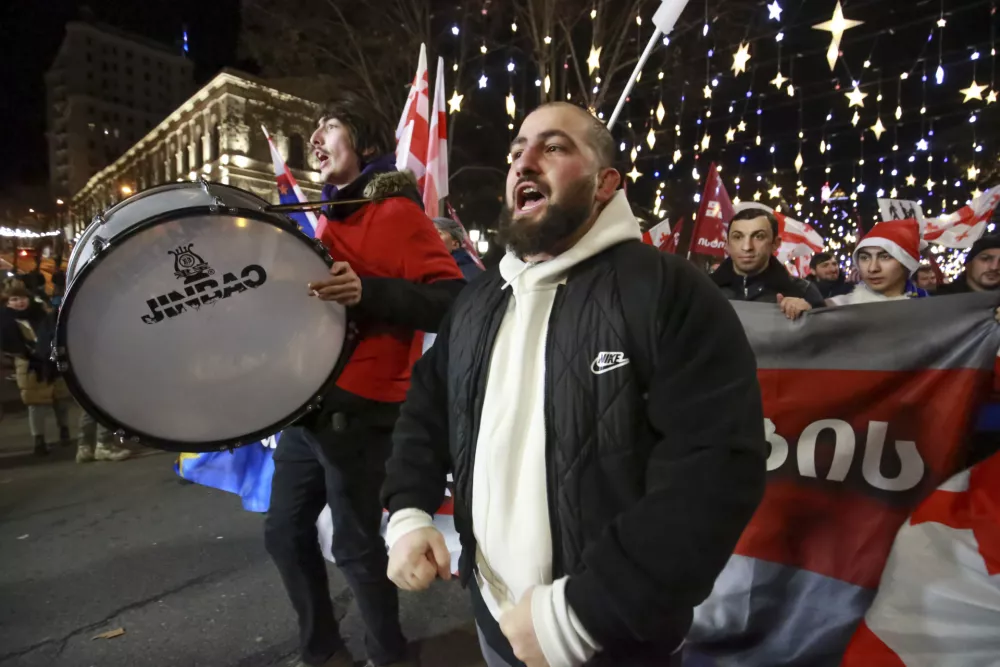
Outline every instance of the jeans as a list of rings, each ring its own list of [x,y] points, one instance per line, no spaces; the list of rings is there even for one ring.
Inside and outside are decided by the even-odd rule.
[[[369,659],[379,666],[406,658],[406,642],[399,623],[397,588],[386,578],[388,555],[380,531],[383,513],[378,493],[385,477],[385,462],[391,451],[391,422],[374,424],[363,415],[337,414],[327,421],[330,426],[317,432],[300,427],[287,428],[281,435],[275,457],[270,506],[265,523],[265,545],[277,567],[298,618],[302,660],[309,665],[320,665],[343,646],[329,593],[326,564],[320,550],[315,523],[324,506],[330,504],[333,523],[332,552],[355,597],[366,628],[365,642]]]
[[[60,430],[68,428],[68,414],[70,407],[73,403],[72,399],[55,399],[51,405],[28,405],[28,411],[30,432],[33,437],[44,436],[45,430],[45,420],[47,412],[51,409],[54,413],[56,422]]]

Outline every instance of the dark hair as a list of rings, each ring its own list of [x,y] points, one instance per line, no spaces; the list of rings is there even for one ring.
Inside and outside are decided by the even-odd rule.
[[[779,235],[779,224],[777,219],[772,212],[766,210],[761,208],[747,208],[736,213],[730,221],[730,229],[733,222],[738,221],[751,220],[762,217],[766,218],[771,228],[772,234],[772,238],[777,238]]]
[[[388,154],[394,150],[394,134],[389,125],[375,107],[366,99],[349,91],[343,91],[338,93],[324,104],[317,119],[317,123],[330,119],[336,119],[345,126],[351,138],[352,144],[361,161],[365,162],[372,157]]]
[[[613,136],[604,123],[597,118],[586,109],[577,105],[567,102],[558,101],[546,103],[538,107],[534,111],[548,107],[563,107],[573,109],[585,116],[589,123],[588,132],[588,142],[596,154],[601,169],[608,168],[616,168],[616,157],[617,153]]]
[[[819,264],[824,263],[834,258],[830,253],[824,252],[818,252],[813,255],[810,261],[809,265],[811,270],[815,271],[815,270]]]
[[[918,267],[914,275],[916,275],[920,273],[931,272],[933,273],[933,268],[929,265],[923,264]]]

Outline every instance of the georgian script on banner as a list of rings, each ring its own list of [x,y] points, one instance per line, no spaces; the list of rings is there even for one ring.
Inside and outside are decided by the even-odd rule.
[[[1000,329],[993,317],[996,296],[977,294],[815,310],[796,322],[787,321],[773,304],[734,303],[757,358],[769,451],[766,493],[709,598],[697,608],[685,652],[686,664],[702,667],[770,667],[774,665],[835,665],[873,598],[897,531],[916,506],[957,469],[976,412],[987,396],[1000,338]]]

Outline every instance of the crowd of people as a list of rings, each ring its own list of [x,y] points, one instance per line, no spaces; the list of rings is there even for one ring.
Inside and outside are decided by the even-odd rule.
[[[781,242],[778,219],[769,211],[761,208],[746,208],[737,213],[730,222],[728,232],[728,256],[712,273],[713,280],[730,300],[776,303],[789,319],[796,319],[809,310],[818,308],[996,290],[1000,289],[1000,234],[987,234],[976,240],[966,255],[964,271],[951,283],[939,284],[937,274],[932,266],[921,263],[919,226],[915,219],[879,222],[857,243],[852,259],[858,275],[857,283],[850,281],[831,253],[817,252],[810,260],[811,273],[804,279],[795,277],[774,257]]]
[[[64,378],[52,356],[57,310],[65,289],[65,273],[60,267],[52,276],[52,292],[46,290],[47,280],[37,266],[32,272],[11,277],[4,282],[0,310],[0,349],[5,358],[13,362],[15,377],[21,400],[27,409],[34,454],[41,457],[49,455],[52,444],[46,438],[46,419],[53,413],[58,431],[59,446],[71,446],[73,440],[70,430],[70,413],[75,403]],[[116,444],[110,430],[99,424],[85,411],[81,411],[78,426],[76,460],[79,464],[94,461],[123,461],[131,455],[131,451]]]
[[[330,274],[309,285],[310,295],[350,307],[361,332],[352,354],[318,410],[284,431],[277,446],[264,540],[297,617],[302,667],[354,666],[334,614],[315,521],[327,504],[333,513],[333,556],[352,589],[364,622],[368,667],[416,665],[401,629],[397,588],[416,592],[452,575],[450,553],[432,521],[452,475],[455,526],[463,542],[459,578],[470,592],[481,649],[489,667],[659,666],[676,664],[694,609],[709,594],[764,493],[768,448],[754,354],[729,300],[773,303],[791,321],[824,307],[1000,289],[1000,237],[985,236],[970,250],[963,276],[946,286],[921,265],[916,221],[879,222],[858,244],[853,258],[860,282],[849,282],[830,253],[815,254],[808,279],[794,278],[774,256],[780,244],[778,220],[766,209],[743,209],[728,225],[728,256],[707,280],[693,264],[645,245],[614,164],[617,148],[610,131],[587,111],[567,103],[548,103],[526,116],[513,143],[497,242],[508,250],[498,266],[483,272],[469,252],[461,224],[426,218],[411,180],[396,173],[392,131],[363,97],[344,91],[323,108],[311,141],[325,184],[321,240],[336,260]],[[17,284],[8,287],[1,319],[4,351],[14,355],[38,455],[46,452],[40,406],[54,408],[62,441],[69,441],[66,386],[48,356],[54,312]],[[113,447],[85,414],[77,460],[121,460],[128,452]],[[438,334],[423,356],[418,332]],[[386,537],[381,537],[383,507],[391,513]]]

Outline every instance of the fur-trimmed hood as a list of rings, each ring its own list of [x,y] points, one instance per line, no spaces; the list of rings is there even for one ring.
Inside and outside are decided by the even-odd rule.
[[[359,176],[350,184],[342,188],[330,185],[323,187],[322,199],[336,201],[340,200],[369,199],[377,200],[398,196],[408,198],[423,207],[415,176],[409,171],[400,172],[395,170],[395,156],[390,154],[379,157],[367,163]],[[325,206],[323,212],[328,220],[334,221],[346,219],[362,208],[366,203]]]

